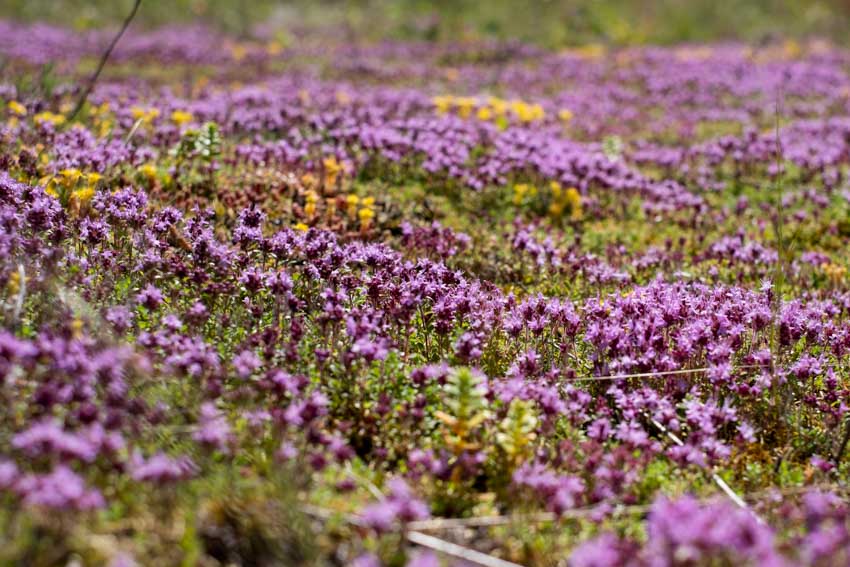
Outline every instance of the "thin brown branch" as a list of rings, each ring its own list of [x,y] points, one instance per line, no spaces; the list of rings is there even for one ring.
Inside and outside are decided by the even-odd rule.
[[[141,4],[141,0],[134,0],[134,4],[131,11],[125,19],[121,28],[118,33],[113,39],[107,49],[102,56],[96,69],[83,92],[78,100],[76,105],[68,118],[68,122],[72,122],[84,105],[92,91],[106,63],[118,42],[125,32],[134,18]]]

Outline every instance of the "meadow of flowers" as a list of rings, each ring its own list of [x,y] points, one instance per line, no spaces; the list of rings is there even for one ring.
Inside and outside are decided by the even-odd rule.
[[[112,34],[0,21],[0,565],[275,565],[440,566],[842,566],[850,564],[850,418],[850,254],[850,52],[819,41],[611,49],[598,45],[555,51],[509,42],[373,44],[262,32],[237,40],[200,27],[128,32],[80,112],[71,116],[81,90]]]

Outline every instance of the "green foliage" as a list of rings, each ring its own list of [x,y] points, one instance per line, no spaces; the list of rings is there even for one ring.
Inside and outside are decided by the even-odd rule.
[[[218,125],[214,122],[206,122],[199,130],[194,141],[194,151],[204,163],[211,164],[221,153],[222,139]]]
[[[476,431],[490,415],[485,408],[484,388],[480,376],[467,367],[454,368],[448,377],[444,392],[444,401],[448,412],[436,411],[435,415],[444,425],[443,436],[447,447],[457,454],[478,448],[475,438]]]
[[[653,2],[638,0],[535,0],[523,10],[517,10],[515,0],[346,0],[296,0],[284,3],[273,0],[255,0],[247,4],[233,0],[144,0],[136,21],[146,26],[203,21],[226,31],[246,35],[258,24],[272,23],[284,28],[294,24],[328,28],[343,25],[360,35],[380,39],[388,36],[426,40],[455,40],[472,37],[517,38],[550,46],[577,45],[595,41],[614,44],[667,43],[733,38],[753,41],[774,35],[798,37],[813,34],[830,36],[844,42],[850,14],[848,4],[839,0],[806,1],[790,0],[736,0],[722,4],[711,0],[660,0]],[[130,0],[113,1],[99,0],[8,0],[0,5],[0,17],[30,20],[46,19],[83,29],[118,23],[125,17],[132,4]],[[67,14],[75,14],[70,23]]]
[[[510,466],[515,467],[530,456],[536,436],[538,421],[532,402],[516,399],[510,403],[507,415],[499,424],[499,431],[496,435],[496,442],[506,455]]]

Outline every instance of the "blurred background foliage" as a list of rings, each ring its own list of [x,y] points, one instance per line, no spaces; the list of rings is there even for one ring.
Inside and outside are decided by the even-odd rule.
[[[155,26],[171,23],[202,22],[232,33],[247,35],[261,25],[276,31],[322,28],[330,32],[370,39],[458,40],[488,38],[514,38],[552,47],[600,42],[614,44],[674,43],[679,42],[736,39],[754,42],[778,38],[827,37],[841,43],[847,42],[850,28],[850,0],[219,0],[144,0],[136,25]],[[133,0],[1,0],[0,17],[25,21],[42,20],[84,29],[113,24],[121,20],[131,7]]]

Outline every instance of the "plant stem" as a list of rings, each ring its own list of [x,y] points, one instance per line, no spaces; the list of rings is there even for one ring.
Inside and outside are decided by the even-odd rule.
[[[76,105],[68,118],[68,122],[72,122],[82,108],[93,89],[107,61],[118,42],[125,32],[134,18],[141,4],[141,0],[134,0],[134,4],[131,11],[123,23],[121,28],[108,47],[102,56],[97,67],[88,84],[78,100]]]

